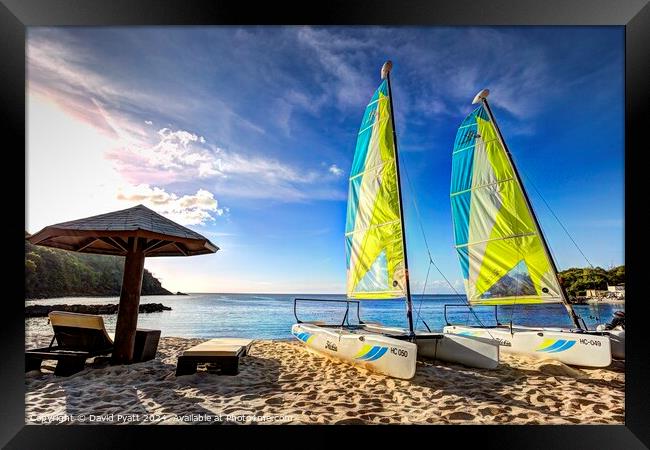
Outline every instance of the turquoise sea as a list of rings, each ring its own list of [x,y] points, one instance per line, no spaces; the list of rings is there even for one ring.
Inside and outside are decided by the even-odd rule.
[[[345,300],[345,295],[255,294],[205,294],[182,296],[143,296],[140,303],[161,303],[173,309],[158,313],[139,314],[138,328],[160,329],[162,336],[171,336],[204,338],[228,336],[273,339],[291,337],[290,328],[295,323],[293,301],[294,297]],[[432,330],[441,330],[445,324],[444,304],[458,305],[448,308],[447,316],[450,322],[458,324],[494,324],[494,307],[479,307],[474,309],[476,316],[470,314],[465,304],[465,298],[454,295],[415,295],[414,300],[414,317],[417,321],[416,328],[425,330],[422,318]],[[500,322],[506,324],[512,320],[515,324],[573,327],[562,304],[531,306],[499,306],[497,313]],[[379,301],[361,301],[360,306],[360,319],[394,326],[407,327],[405,302],[401,300],[383,300]],[[298,302],[298,315],[301,320],[324,320],[339,323],[345,315],[346,303],[330,303]],[[624,305],[601,304],[597,305],[576,305],[576,310],[591,329],[597,324],[609,321],[615,311],[624,309]],[[82,298],[77,297],[26,301],[25,304],[98,304],[119,303],[118,297]],[[26,318],[26,333],[52,333],[46,318]],[[108,315],[103,317],[108,331],[114,331],[117,315]],[[350,323],[357,323],[356,305],[350,304]]]

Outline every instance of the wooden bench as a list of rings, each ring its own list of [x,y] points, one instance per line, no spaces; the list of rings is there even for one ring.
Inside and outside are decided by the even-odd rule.
[[[247,354],[253,342],[251,339],[231,338],[215,338],[199,344],[185,351],[178,359],[176,371],[176,376],[186,375],[196,373],[198,364],[207,364],[211,372],[213,370],[223,375],[237,375],[239,371],[239,359]]]
[[[94,356],[103,355],[110,353],[112,349],[96,353],[89,352],[68,350],[62,349],[56,346],[36,349],[26,352],[25,359],[25,371],[39,370],[43,360],[56,360],[57,362],[54,372],[55,376],[70,376],[84,369],[86,360]]]

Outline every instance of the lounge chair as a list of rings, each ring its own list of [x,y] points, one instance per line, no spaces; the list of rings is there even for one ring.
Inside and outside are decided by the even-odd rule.
[[[239,359],[247,354],[253,342],[251,339],[229,338],[216,338],[204,342],[184,351],[183,355],[179,356],[177,364],[176,376],[192,374],[196,372],[198,364],[207,364],[211,370],[216,369],[220,374],[227,375],[237,375],[239,371]]]
[[[29,350],[25,354],[25,372],[40,369],[42,360],[58,360],[54,374],[60,376],[69,376],[84,369],[86,359],[97,356],[110,354],[113,349],[113,341],[106,331],[102,316],[58,311],[54,311],[47,314],[54,331],[54,336],[51,341],[49,347]]]
[[[49,347],[29,350],[25,354],[25,372],[39,369],[43,360],[58,360],[54,374],[60,376],[68,376],[83,370],[86,359],[112,353],[114,336],[106,331],[102,316],[59,311],[52,311],[48,315],[54,334]],[[133,362],[143,362],[155,358],[160,337],[160,330],[153,330],[137,329],[135,338]]]

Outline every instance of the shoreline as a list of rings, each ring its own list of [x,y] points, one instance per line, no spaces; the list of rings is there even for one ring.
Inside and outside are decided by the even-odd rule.
[[[220,376],[201,370],[193,375],[174,377],[177,356],[187,348],[205,340],[162,336],[156,358],[150,361],[126,366],[111,366],[106,362],[89,362],[86,369],[70,377],[55,377],[51,371],[54,362],[46,361],[42,370],[26,373],[26,424],[77,424],[108,423],[149,424],[236,423],[341,424],[345,423],[410,424],[624,424],[624,363],[616,361],[608,369],[573,368],[552,360],[539,360],[503,354],[500,366],[496,370],[473,369],[437,361],[419,361],[415,377],[410,380],[393,379],[310,351],[295,339],[258,340],[254,343],[248,356],[241,359],[239,376]],[[48,344],[51,336],[41,333],[31,335],[26,343],[27,348]]]
[[[617,300],[609,299],[605,300],[595,299],[588,299],[583,302],[579,302],[573,301],[569,302],[573,305],[591,305],[595,304],[612,305],[625,305],[625,300]]]
[[[586,301],[587,304],[604,304],[621,305],[625,305],[625,300],[603,300],[591,299]]]

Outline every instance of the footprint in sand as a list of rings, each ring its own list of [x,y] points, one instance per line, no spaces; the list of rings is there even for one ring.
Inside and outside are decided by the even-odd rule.
[[[279,405],[283,404],[283,399],[279,397],[272,397],[268,399],[264,402],[268,405]]]
[[[598,415],[603,415],[603,412],[609,412],[608,410],[608,406],[604,404],[600,403],[597,403],[593,405],[593,411]]]
[[[337,407],[351,408],[355,408],[355,405],[349,403],[345,403],[340,402],[332,404],[332,406]]]
[[[456,411],[446,416],[444,416],[450,420],[467,421],[473,420],[476,417],[472,414],[460,411]]]
[[[339,420],[334,423],[336,425],[352,425],[365,424],[367,423],[363,420],[356,418],[348,418],[350,419],[345,419]]]
[[[53,398],[63,397],[65,395],[64,392],[58,391],[54,391],[56,392],[47,393],[42,395],[42,398],[52,399]]]
[[[480,415],[485,416],[494,416],[500,413],[501,412],[500,408],[492,406],[489,407],[481,408],[478,411]]]

